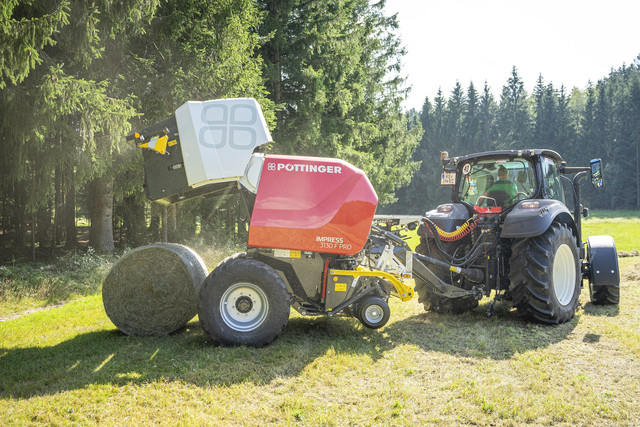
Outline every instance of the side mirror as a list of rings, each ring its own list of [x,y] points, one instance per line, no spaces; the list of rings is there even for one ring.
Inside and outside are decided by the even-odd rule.
[[[601,159],[592,159],[590,162],[591,175],[591,179],[592,185],[596,188],[600,188],[604,187],[604,183],[602,171],[602,163]]]

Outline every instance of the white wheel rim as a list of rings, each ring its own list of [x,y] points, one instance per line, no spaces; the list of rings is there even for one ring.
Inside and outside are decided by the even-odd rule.
[[[268,301],[265,293],[259,287],[254,284],[248,283],[237,283],[228,288],[222,296],[220,303],[220,312],[224,323],[232,329],[241,332],[249,332],[255,330],[263,323],[267,316],[268,312]]]
[[[557,248],[553,263],[553,283],[552,285],[557,299],[560,304],[564,306],[568,305],[573,298],[576,280],[575,258],[571,249],[567,244],[563,244]]]
[[[384,315],[384,310],[380,306],[376,304],[372,304],[365,309],[364,317],[370,324],[374,324],[379,323],[383,319]]]

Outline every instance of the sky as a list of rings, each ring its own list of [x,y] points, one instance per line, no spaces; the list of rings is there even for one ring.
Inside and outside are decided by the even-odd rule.
[[[527,91],[531,94],[539,76],[556,87],[585,89],[590,81],[594,83],[608,75],[611,70],[633,62],[640,53],[640,0],[534,0],[386,0],[386,14],[398,13],[399,27],[398,33],[407,51],[403,61],[402,75],[406,76],[412,89],[403,107],[420,110],[426,97],[433,101],[440,87],[447,99],[457,80],[466,91],[471,81],[478,91],[482,90],[486,80],[497,100],[515,65]]]

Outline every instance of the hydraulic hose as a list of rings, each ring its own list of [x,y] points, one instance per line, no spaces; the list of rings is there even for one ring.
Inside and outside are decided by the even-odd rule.
[[[480,237],[474,244],[468,254],[460,258],[457,258],[447,253],[442,244],[440,238],[434,238],[434,240],[438,249],[443,256],[448,259],[450,263],[458,266],[466,264],[469,260],[473,260],[481,246],[484,247],[490,243],[481,244],[484,234],[484,232]],[[429,218],[423,217],[422,220],[424,224],[428,227],[434,236],[438,236],[440,235],[438,231],[439,229],[436,224],[432,222]],[[474,227],[475,229],[475,222]]]

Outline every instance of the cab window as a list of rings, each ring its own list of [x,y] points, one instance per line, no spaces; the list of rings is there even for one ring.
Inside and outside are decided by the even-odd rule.
[[[499,206],[506,208],[522,200],[532,197],[536,191],[534,172],[532,164],[525,159],[503,160],[490,159],[461,165],[461,177],[458,192],[458,199],[471,205],[488,206]]]
[[[561,176],[558,170],[557,164],[551,159],[543,158],[541,164],[543,179],[543,197],[546,198],[558,200],[565,204],[565,197],[561,180]]]

